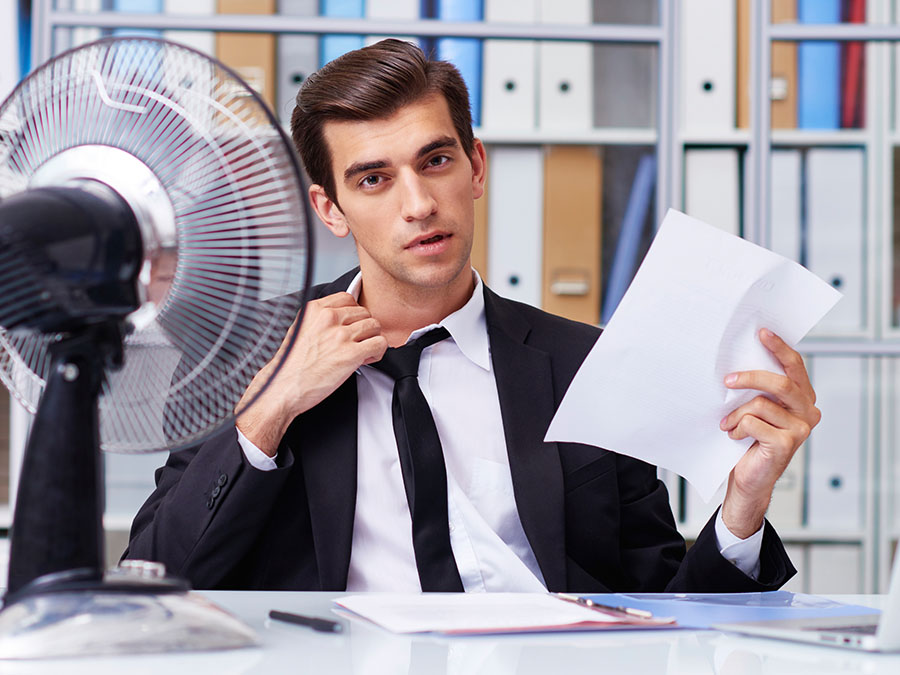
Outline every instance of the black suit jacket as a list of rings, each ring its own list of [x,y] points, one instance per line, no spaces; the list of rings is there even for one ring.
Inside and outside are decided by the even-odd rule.
[[[527,305],[501,298],[485,287],[485,312],[516,504],[524,529],[550,591],[677,591],[710,592],[775,590],[795,573],[773,528],[765,523],[759,581],[751,580],[720,555],[711,519],[689,551],[676,529],[665,486],[657,479],[655,466],[599,448],[574,443],[545,443],[542,439],[568,385],[601,332],[597,328],[556,317]],[[172,455],[156,475],[157,488],[134,519],[127,557],[158,560],[199,588],[324,590],[345,590],[349,566],[356,493],[357,392],[354,374],[320,405],[294,419],[281,444],[277,470],[262,472],[247,464],[233,428],[225,429],[199,446]],[[315,298],[346,289],[356,270],[329,284],[312,289]]]

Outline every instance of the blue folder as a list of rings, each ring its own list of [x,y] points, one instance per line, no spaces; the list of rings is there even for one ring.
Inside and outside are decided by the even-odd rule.
[[[480,39],[466,38],[439,38],[437,42],[437,58],[453,63],[459,70],[465,81],[469,91],[473,125],[480,126],[482,78],[482,43]],[[436,0],[436,18],[447,21],[481,21],[483,17],[483,0]]]
[[[656,160],[654,155],[648,154],[640,158],[619,233],[615,252],[608,279],[603,303],[601,320],[604,324],[608,322],[625,293],[632,280],[635,273],[640,245],[647,213],[652,200],[656,173]]]
[[[324,35],[320,44],[320,56],[319,63],[320,67],[332,60],[350,51],[363,47],[364,39],[362,35]],[[348,18],[364,18],[364,0],[321,0],[320,11],[321,16]]]
[[[657,617],[674,617],[678,626],[684,628],[707,629],[716,624],[784,619],[802,619],[880,614],[879,610],[869,607],[840,603],[820,596],[779,591],[752,593],[718,594],[594,594],[582,596],[604,605],[623,606],[650,611]]]
[[[840,125],[840,106],[841,102],[840,79],[840,45],[836,42],[799,42],[798,47],[798,128],[809,129],[837,129]],[[798,19],[800,23],[826,24],[841,23],[841,0],[798,0]]]

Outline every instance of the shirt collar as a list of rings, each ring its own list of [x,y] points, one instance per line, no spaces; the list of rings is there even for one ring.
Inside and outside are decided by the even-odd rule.
[[[491,371],[490,356],[485,314],[483,282],[477,271],[473,267],[472,272],[475,279],[475,288],[470,298],[465,305],[445,318],[438,324],[433,324],[417,329],[410,334],[409,341],[440,325],[446,328],[464,356],[484,370]],[[354,278],[347,289],[348,293],[358,300],[362,281],[360,272]]]

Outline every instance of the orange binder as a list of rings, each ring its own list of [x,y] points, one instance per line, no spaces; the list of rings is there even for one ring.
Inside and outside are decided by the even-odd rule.
[[[222,62],[236,70],[241,77],[256,91],[260,94],[270,108],[274,108],[275,94],[276,50],[276,39],[273,34],[263,33],[216,33],[216,55]],[[224,14],[274,14],[276,9],[275,0],[217,0],[217,12]]]
[[[545,149],[544,168],[544,214],[542,306],[547,311],[591,324],[599,324],[601,291],[600,287],[602,180],[602,157],[600,149],[592,146],[550,146]]]

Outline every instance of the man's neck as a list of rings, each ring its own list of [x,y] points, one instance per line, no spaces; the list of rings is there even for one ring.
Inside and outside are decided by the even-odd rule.
[[[418,288],[398,287],[382,288],[382,284],[374,283],[363,273],[362,283],[359,301],[381,325],[383,334],[391,347],[404,345],[412,331],[431,324],[436,324],[465,305],[470,299],[475,286],[475,278],[468,266],[465,271],[449,285],[435,288]]]

